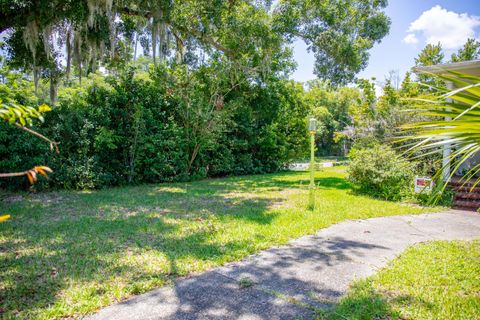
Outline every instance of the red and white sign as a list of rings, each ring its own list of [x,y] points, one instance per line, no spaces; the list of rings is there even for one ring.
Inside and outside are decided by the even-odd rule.
[[[415,193],[426,192],[431,192],[433,187],[433,180],[429,177],[422,177],[416,176],[414,182],[414,187]]]

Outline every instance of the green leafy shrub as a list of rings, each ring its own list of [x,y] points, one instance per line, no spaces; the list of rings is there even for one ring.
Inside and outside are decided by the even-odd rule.
[[[36,189],[49,188],[90,189],[121,185],[170,181],[186,181],[205,177],[273,172],[280,170],[288,160],[297,155],[305,152],[308,137],[304,122],[308,112],[302,100],[303,89],[292,82],[274,78],[261,86],[245,82],[234,90],[222,88],[223,83],[209,83],[211,69],[205,68],[189,72],[181,68],[158,67],[149,74],[136,75],[132,72],[126,72],[118,77],[97,78],[87,86],[65,88],[59,92],[59,103],[45,118],[45,122],[34,129],[60,143],[60,154],[52,154],[47,145],[35,143],[34,138],[23,134],[17,129],[0,123],[0,172],[23,170],[39,163],[45,164],[54,170],[49,180],[36,185]],[[28,187],[23,181],[14,181],[10,179],[0,181],[0,186],[15,189]],[[227,92],[220,103],[212,106],[212,92]]]
[[[431,192],[423,192],[417,193],[413,195],[413,200],[419,204],[428,206],[435,205],[449,207],[451,207],[454,201],[455,191],[449,187],[443,188],[443,185],[436,184]]]
[[[348,170],[348,179],[358,187],[360,191],[375,196],[390,200],[399,200],[412,193],[414,174],[414,164],[399,156],[395,152],[392,148],[384,145],[375,145],[374,147],[366,149],[353,149],[350,154],[351,161]]]

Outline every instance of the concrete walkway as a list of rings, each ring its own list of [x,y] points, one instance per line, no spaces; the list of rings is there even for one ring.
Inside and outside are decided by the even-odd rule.
[[[367,277],[386,265],[386,263],[414,243],[432,240],[472,239],[480,236],[480,215],[472,212],[455,211],[441,213],[407,216],[402,216],[346,221],[321,230],[314,235],[304,237],[291,241],[288,245],[269,249],[238,263],[234,263],[202,274],[178,280],[174,287],[164,287],[136,297],[104,309],[89,319],[277,319],[312,319],[314,307],[324,307],[335,302],[347,291],[349,283],[357,278]],[[245,287],[252,280],[254,285]]]

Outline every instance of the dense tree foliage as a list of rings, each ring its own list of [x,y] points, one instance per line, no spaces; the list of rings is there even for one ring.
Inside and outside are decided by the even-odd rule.
[[[322,155],[347,155],[349,147],[353,137],[349,135],[349,131],[352,127],[354,122],[353,115],[358,108],[356,107],[361,96],[360,91],[355,88],[342,87],[337,90],[333,89],[324,82],[313,81],[309,83],[309,88],[305,95],[305,103],[309,105],[312,109],[311,113],[315,118],[319,120],[319,127],[316,140],[317,146],[317,154]]]
[[[442,51],[442,47],[441,43],[436,43],[438,44],[427,44],[425,48],[420,52],[417,58],[415,58],[415,65],[418,66],[427,66],[434,65],[442,63],[444,58],[444,54]]]
[[[458,50],[458,52],[457,53],[453,53],[451,57],[451,61],[454,62],[466,61],[478,59],[480,58],[480,42],[472,38],[469,38],[462,48]]]
[[[314,53],[316,61],[315,68],[315,73],[320,79],[327,80],[334,84],[351,82],[359,71],[366,67],[368,60],[368,51],[375,43],[380,41],[389,31],[390,21],[381,10],[387,6],[387,0],[349,0],[345,1],[331,0],[326,1],[304,0],[282,0],[276,11],[274,17],[276,23],[275,26],[290,39],[297,37],[303,39]]]
[[[11,64],[33,72],[36,84],[39,77],[47,77],[50,81],[53,101],[60,77],[64,74],[68,77],[74,64],[78,76],[96,70],[100,63],[118,67],[137,57],[139,49],[146,55],[152,56],[154,63],[167,60],[192,65],[201,64],[205,56],[220,54],[234,60],[243,71],[266,72],[285,48],[285,43],[295,38],[303,38],[314,52],[317,59],[315,70],[319,77],[338,83],[351,81],[357,73],[365,67],[368,60],[368,50],[388,33],[390,21],[383,13],[387,1],[354,0],[344,1],[333,0],[320,2],[312,1],[281,1],[273,6],[271,0],[259,1],[223,1],[219,0],[197,1],[193,0],[181,1],[166,0],[156,1],[123,0],[81,1],[58,0],[50,1],[36,1],[17,0],[0,2],[0,31],[8,31],[6,46]],[[63,58],[65,65],[60,64]]]
[[[417,58],[415,58],[415,67],[430,66],[440,64],[444,62],[444,52],[443,54],[441,43],[434,45],[429,43],[419,54]],[[423,85],[421,88],[422,91],[430,91],[436,87],[440,86],[441,84],[438,79],[428,74],[421,73],[417,75],[419,82]]]
[[[407,99],[419,96],[419,84],[411,79],[411,74],[407,73],[399,88],[393,85],[388,76],[382,84],[382,94],[377,97],[376,79],[358,79],[355,87],[349,87],[333,88],[323,81],[310,81],[304,99],[305,103],[310,106],[312,115],[319,120],[319,128],[316,141],[318,155],[336,155],[347,156],[352,145],[367,147],[377,142],[379,143],[391,140],[398,132],[398,126],[413,120],[412,115],[405,112],[411,108],[412,102]]]
[[[463,47],[459,49],[457,53],[452,53],[450,61],[445,61],[445,55],[443,51],[441,43],[433,44],[427,44],[415,59],[415,63],[414,72],[416,67],[420,67],[436,65],[449,62],[457,62],[473,60],[480,58],[480,42],[470,37],[463,46]],[[426,73],[417,73],[418,80],[422,86],[418,89],[424,93],[430,93],[441,87],[445,86],[445,83],[439,78]]]
[[[330,86],[351,82],[368,61],[368,50],[388,33],[390,21],[383,13],[387,1],[353,0],[303,1],[237,0],[176,1],[172,0],[150,1],[129,0],[75,1],[66,0],[38,1],[0,1],[0,31],[3,37],[0,81],[5,89],[0,97],[15,96],[22,105],[30,106],[48,103],[53,109],[44,123],[33,128],[41,134],[61,143],[59,155],[47,152],[48,146],[40,146],[8,126],[0,126],[0,134],[2,141],[0,166],[2,171],[15,170],[35,162],[46,163],[56,171],[45,185],[72,188],[90,188],[131,183],[189,179],[208,176],[268,172],[280,169],[290,160],[300,155],[305,145],[307,114],[319,111],[314,91],[305,96],[304,87],[286,79],[294,68],[290,44],[297,39],[304,39],[316,56],[315,73]],[[321,139],[325,145],[340,142],[338,133],[349,123],[348,110],[358,91],[345,88],[338,94],[328,93],[328,111],[332,118],[323,119],[327,130]]]
[[[50,152],[48,146],[36,143],[33,138],[9,126],[0,125],[0,166],[5,172],[43,162],[55,170],[50,179],[41,183],[38,187],[92,188],[133,183],[163,181],[182,181],[209,176],[272,172],[281,168],[290,160],[305,152],[307,135],[305,122],[308,110],[302,99],[304,89],[290,80],[273,79],[261,85],[241,80],[233,88],[225,78],[212,76],[220,71],[214,66],[203,67],[193,72],[188,72],[185,66],[168,67],[160,66],[147,73],[126,72],[118,76],[104,77],[92,74],[81,85],[60,89],[58,106],[48,114],[44,123],[35,129],[60,143],[60,154]],[[33,83],[24,82],[16,90],[18,94],[32,90]],[[2,185],[16,186],[23,185],[24,181],[9,179]]]

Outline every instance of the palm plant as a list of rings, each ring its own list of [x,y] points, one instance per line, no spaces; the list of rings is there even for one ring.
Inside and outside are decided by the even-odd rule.
[[[402,128],[406,134],[399,140],[408,142],[408,154],[420,154],[420,157],[442,152],[444,147],[451,147],[451,152],[442,168],[448,166],[452,169],[448,178],[442,177],[442,170],[438,171],[434,177],[442,186],[438,191],[443,191],[447,182],[462,165],[480,151],[480,77],[468,74],[453,71],[441,70],[440,74],[428,74],[455,85],[456,89],[434,88],[435,93],[423,98],[413,99],[417,102],[415,110],[423,120],[403,125]],[[471,189],[480,183],[480,179],[477,175],[480,171],[480,162],[468,169],[461,179],[463,183],[472,182]]]

